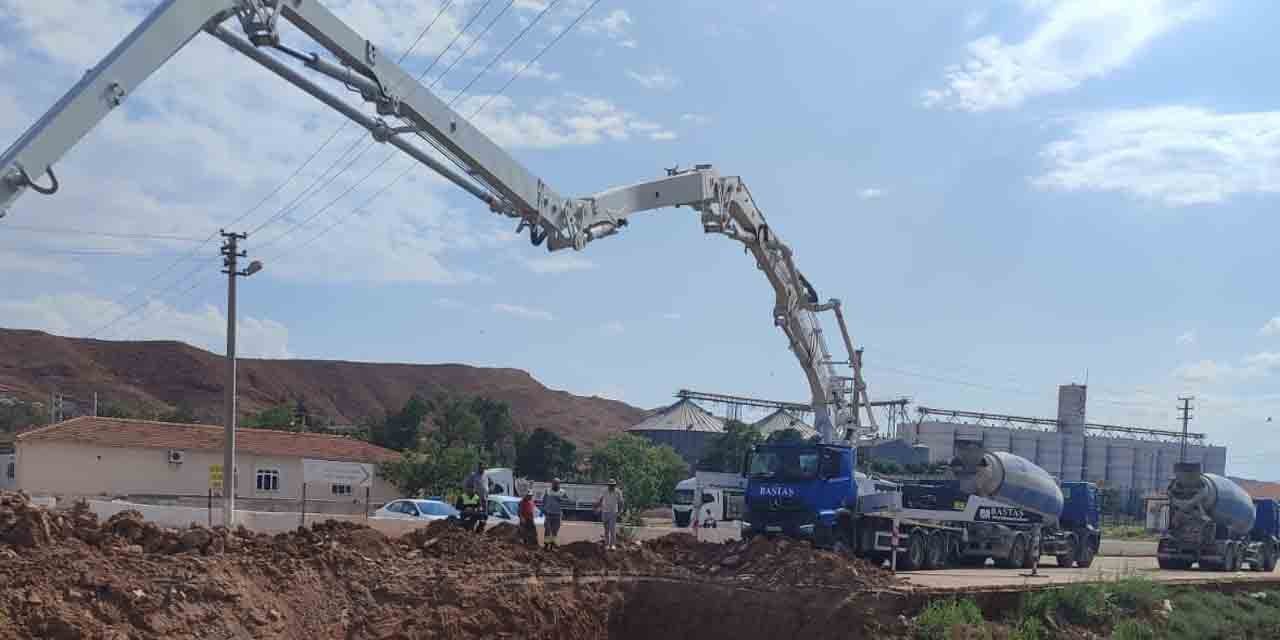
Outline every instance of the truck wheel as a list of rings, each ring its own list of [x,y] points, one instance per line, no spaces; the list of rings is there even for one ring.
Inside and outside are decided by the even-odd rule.
[[[1065,554],[1056,556],[1056,560],[1059,567],[1066,568],[1072,568],[1075,562],[1073,558],[1070,554]]]
[[[899,552],[898,566],[898,570],[911,571],[923,568],[927,559],[927,542],[924,535],[918,531],[911,533],[908,537],[905,550]]]
[[[1022,568],[1029,569],[1033,568],[1036,564],[1041,554],[1039,547],[1031,544],[1029,539],[1027,552],[1022,563]]]
[[[957,561],[958,564],[965,567],[984,567],[988,558],[983,556],[961,555]]]
[[[1211,564],[1213,570],[1222,571],[1232,571],[1234,566],[1235,552],[1235,548],[1233,543],[1227,542],[1224,546],[1223,554],[1220,561]]]
[[[941,569],[946,566],[948,541],[946,533],[935,533],[928,536],[926,566],[929,569]]]
[[[1277,550],[1268,545],[1264,546],[1265,552],[1262,571],[1270,573],[1274,571],[1277,563]]]
[[[1094,560],[1095,552],[1093,545],[1088,541],[1084,541],[1080,550],[1079,556],[1076,559],[1076,564],[1078,568],[1089,568]]]
[[[1018,568],[1022,565],[1027,554],[1027,542],[1025,536],[1019,533],[1015,535],[1006,557],[997,560],[997,565],[1002,568]]]
[[[1232,571],[1241,571],[1243,567],[1245,551],[1245,545],[1242,543],[1235,543],[1235,553],[1233,559]]]

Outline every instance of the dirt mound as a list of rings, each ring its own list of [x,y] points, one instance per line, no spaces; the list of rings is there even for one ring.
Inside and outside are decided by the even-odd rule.
[[[739,610],[734,584],[749,580],[750,593],[804,603],[802,591],[787,590],[785,580],[812,583],[815,572],[840,577],[844,586],[866,584],[850,577],[857,564],[804,546],[765,541],[749,544],[710,545],[682,535],[605,551],[599,544],[577,542],[553,551],[527,548],[511,541],[503,529],[481,536],[441,520],[395,540],[359,524],[332,521],[276,535],[195,526],[180,530],[156,526],[134,511],[119,512],[101,523],[84,505],[56,513],[31,504],[23,495],[0,494],[0,638],[290,638],[578,638],[582,640],[649,637],[650,611],[678,586],[682,603],[694,602],[728,612]],[[829,628],[849,629],[847,615]]]
[[[750,541],[735,541],[719,544],[698,541],[689,534],[677,533],[644,542],[644,547],[672,564],[705,576],[750,581],[758,586],[789,587],[812,585],[869,588],[890,586],[900,582],[891,572],[864,560],[813,548],[810,544],[789,539],[757,537]]]

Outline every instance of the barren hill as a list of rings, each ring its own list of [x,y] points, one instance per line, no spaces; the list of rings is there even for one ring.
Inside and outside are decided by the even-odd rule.
[[[459,364],[393,364],[338,361],[240,359],[238,374],[239,405],[241,416],[279,403],[302,401],[312,416],[328,417],[339,424],[349,424],[400,408],[413,392],[429,396],[441,392],[470,396],[481,395],[510,403],[518,428],[546,428],[581,444],[594,444],[641,420],[646,412],[621,402],[595,397],[583,397],[547,388],[522,369],[482,368]],[[122,342],[60,337],[39,331],[0,329],[0,393],[32,401],[46,401],[54,391],[88,402],[96,391],[103,402],[160,412],[182,404],[191,407],[202,422],[221,423],[224,357],[182,343],[171,341]]]

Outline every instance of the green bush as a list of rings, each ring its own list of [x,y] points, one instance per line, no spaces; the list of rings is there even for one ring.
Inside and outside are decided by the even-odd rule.
[[[1019,621],[1017,625],[1012,628],[1009,636],[1009,640],[1044,640],[1048,637],[1044,625],[1040,619],[1027,617]]]
[[[969,625],[981,627],[984,623],[981,611],[973,600],[944,599],[931,601],[916,619],[917,627],[917,636],[922,640],[946,640],[951,629],[959,625]]]
[[[1031,593],[1024,597],[1022,618],[1042,619],[1048,616],[1057,617],[1074,624],[1089,624],[1106,619],[1108,611],[1107,595],[1103,585],[1091,584],[1072,584],[1059,589],[1052,589]]]
[[[1111,636],[1112,640],[1155,640],[1156,636],[1155,633],[1149,625],[1137,620],[1127,618],[1119,622],[1115,627]]]
[[[1126,613],[1148,612],[1154,610],[1162,601],[1168,597],[1168,590],[1166,586],[1155,582],[1145,577],[1132,576],[1121,579],[1108,587],[1110,604]]]

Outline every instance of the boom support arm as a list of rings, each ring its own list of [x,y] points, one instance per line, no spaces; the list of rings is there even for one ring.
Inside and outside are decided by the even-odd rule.
[[[737,177],[721,177],[706,164],[687,171],[669,170],[666,177],[581,198],[562,197],[514,158],[316,0],[166,0],[0,156],[0,216],[27,188],[50,194],[58,188],[51,166],[142,82],[203,29],[369,130],[375,140],[392,144],[486,202],[493,211],[519,220],[534,245],[547,244],[548,250],[577,249],[620,230],[634,213],[657,208],[687,206],[699,212],[705,232],[726,235],[744,244],[775,290],[774,321],[786,334],[811,387],[817,425],[825,441],[860,430],[857,394],[865,395],[857,353],[853,351],[837,300],[821,305],[815,291],[794,264],[792,251],[766,223],[744,183]],[[369,117],[266,52],[275,49],[303,61],[305,67],[358,90],[381,117]],[[835,310],[855,377],[836,376],[816,312]],[[293,50],[280,44],[278,22],[283,18],[331,53],[341,66]],[[458,174],[406,139],[405,134],[417,135],[462,169]],[[248,41],[221,25],[233,17],[238,19]],[[54,181],[48,187],[38,184],[44,172]]]

